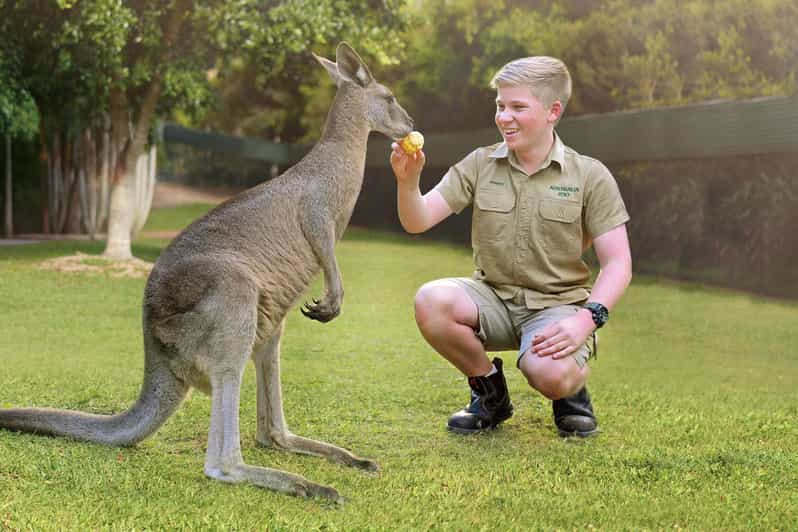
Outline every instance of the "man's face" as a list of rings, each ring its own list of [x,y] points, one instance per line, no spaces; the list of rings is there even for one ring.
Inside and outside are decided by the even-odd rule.
[[[526,152],[551,141],[551,130],[559,117],[562,109],[560,102],[556,101],[549,107],[544,106],[531,92],[529,88],[521,86],[497,87],[495,122],[509,148],[517,152]]]

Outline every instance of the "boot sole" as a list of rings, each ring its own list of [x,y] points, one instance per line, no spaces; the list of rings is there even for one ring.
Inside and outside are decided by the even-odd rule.
[[[454,427],[447,425],[447,431],[451,432],[464,435],[468,435],[475,434],[483,432],[488,432],[494,430],[499,425],[496,425],[480,429],[469,429]]]
[[[587,438],[596,435],[601,431],[597,426],[596,428],[589,431],[568,431],[562,430],[558,428],[558,435],[563,438],[570,438],[574,437],[581,438]]]
[[[512,417],[512,413],[506,417],[501,419],[494,424],[487,427],[482,428],[478,429],[470,429],[459,427],[457,427],[447,424],[447,430],[454,433],[466,435],[474,434],[491,431],[495,429],[502,423],[511,417]]]

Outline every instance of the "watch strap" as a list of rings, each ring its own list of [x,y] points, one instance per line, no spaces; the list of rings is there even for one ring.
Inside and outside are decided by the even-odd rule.
[[[605,306],[600,303],[596,302],[589,302],[584,305],[584,308],[588,309],[591,313],[592,318],[597,328],[601,328],[609,319],[609,310]]]

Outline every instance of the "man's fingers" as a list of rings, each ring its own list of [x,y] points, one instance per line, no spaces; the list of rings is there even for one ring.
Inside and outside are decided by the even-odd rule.
[[[558,339],[553,339],[536,346],[532,351],[539,356],[549,356],[557,353],[570,346],[570,344],[567,338],[562,338]]]
[[[549,325],[533,338],[533,343],[539,343],[548,339],[551,339],[561,333],[562,329],[559,325],[559,323],[554,323]]]
[[[569,356],[576,350],[576,346],[568,345],[563,349],[551,355],[553,359],[561,359]]]

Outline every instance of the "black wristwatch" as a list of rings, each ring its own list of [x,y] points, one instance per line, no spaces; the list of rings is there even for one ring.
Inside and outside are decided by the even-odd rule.
[[[609,312],[607,308],[603,305],[599,303],[595,302],[589,302],[584,305],[584,308],[588,309],[591,313],[593,321],[597,328],[601,328],[609,319]]]

